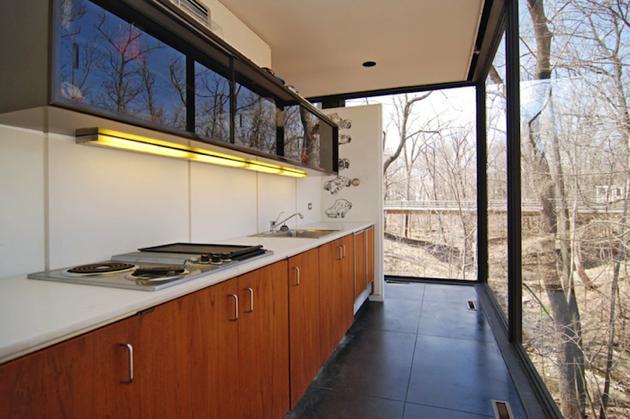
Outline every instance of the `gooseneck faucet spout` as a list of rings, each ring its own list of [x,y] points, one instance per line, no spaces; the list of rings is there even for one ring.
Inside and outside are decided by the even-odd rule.
[[[296,216],[297,216],[301,219],[305,218],[304,217],[300,212],[296,212],[292,214],[279,222],[278,220],[282,215],[285,212],[280,212],[276,220],[270,222],[270,231],[272,232],[276,232],[278,227],[279,226],[280,226],[280,230],[285,231],[283,230],[288,230],[288,227],[286,226],[286,222],[290,220],[292,218]]]

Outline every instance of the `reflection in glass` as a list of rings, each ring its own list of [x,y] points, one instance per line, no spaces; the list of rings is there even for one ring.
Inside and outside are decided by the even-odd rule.
[[[507,177],[506,154],[506,110],[505,79],[505,35],[500,44],[493,61],[491,70],[486,81],[487,135],[487,168],[488,202],[488,284],[507,319],[508,313],[507,309],[508,299],[507,264]]]
[[[58,100],[98,108],[109,113],[123,115],[179,129],[185,129],[186,116],[185,105],[186,99],[185,56],[136,27],[86,0],[64,0],[56,2],[59,19],[55,66],[57,77],[54,95]]]
[[[236,90],[236,97],[237,99],[235,121],[235,143],[244,146],[258,150],[266,153],[275,154],[276,150],[276,115],[277,109],[275,103],[272,99],[261,96],[242,85],[237,83]]]
[[[285,143],[284,147],[285,157],[291,160],[300,162],[311,167],[320,167],[321,143],[320,122],[318,118],[304,108],[298,105],[284,107],[284,133]],[[332,134],[330,136],[332,140]]]
[[[213,140],[229,142],[230,116],[230,90],[229,81],[224,77],[210,69],[198,63],[195,63],[195,109],[196,113],[195,124],[196,124],[195,131],[199,136]]]
[[[520,82],[522,209],[523,345],[565,418],[630,418],[629,380],[630,372],[630,339],[626,327],[630,306],[630,289],[628,255],[630,247],[630,120],[628,116],[630,109],[630,32],[626,2],[544,0],[535,2],[519,0]]]

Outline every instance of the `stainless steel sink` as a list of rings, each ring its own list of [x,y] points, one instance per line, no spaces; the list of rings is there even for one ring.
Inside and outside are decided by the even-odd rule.
[[[320,238],[333,233],[337,232],[339,230],[325,229],[290,229],[292,230],[281,231],[281,230],[273,232],[269,231],[253,235],[252,237],[268,237],[291,238]]]

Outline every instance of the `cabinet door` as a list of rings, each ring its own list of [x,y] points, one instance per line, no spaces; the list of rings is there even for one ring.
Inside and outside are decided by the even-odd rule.
[[[239,402],[241,411],[239,417],[246,418],[282,418],[289,410],[289,347],[288,294],[287,261],[282,261],[249,273],[238,278],[239,298],[239,362],[240,394],[242,398]]]
[[[339,288],[339,292],[340,300],[338,306],[338,317],[340,320],[338,323],[339,329],[337,335],[337,342],[343,337],[352,324],[354,317],[353,309],[354,305],[354,262],[353,235],[347,235],[341,239],[342,252],[340,281]]]
[[[319,247],[320,273],[320,335],[321,343],[320,347],[321,355],[321,363],[325,362],[333,351],[338,342],[338,329],[337,324],[339,320],[338,315],[340,311],[339,306],[341,299],[340,294],[342,291],[340,276],[341,278],[341,267],[342,251],[341,240],[336,240]]]
[[[374,268],[375,261],[374,256],[375,258],[374,251],[375,253],[374,244],[374,227],[370,227],[367,231],[367,278],[368,284],[374,284],[374,277],[375,273]]]
[[[66,0],[53,2],[56,23],[52,67],[53,80],[52,97],[57,102],[113,117],[154,124],[183,131],[186,127],[186,55],[157,39],[134,24],[123,19],[88,0]]]
[[[121,344],[128,344],[137,349],[136,341],[137,321],[136,317],[132,317],[5,364],[0,367],[0,418],[62,418],[115,417],[138,417],[137,401],[138,397],[138,383],[129,381],[131,368],[128,348]]]
[[[320,284],[319,249],[314,249],[290,258],[288,263],[289,275],[289,296],[290,342],[291,402],[293,407],[301,397],[321,366],[320,340]]]
[[[236,322],[236,298],[238,290],[236,280],[230,280],[159,306],[140,316],[140,339],[138,351],[138,368],[141,373],[138,377],[142,418],[168,417],[189,418],[224,417],[235,417],[238,391],[237,358],[238,330]]]
[[[354,234],[354,299],[356,299],[365,289],[367,285],[367,274],[366,270],[367,266],[366,254],[367,240],[367,231],[362,231]]]

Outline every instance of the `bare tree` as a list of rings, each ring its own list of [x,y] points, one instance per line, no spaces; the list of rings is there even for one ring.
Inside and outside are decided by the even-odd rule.
[[[413,112],[413,108],[415,104],[428,98],[433,92],[431,91],[418,96],[412,97],[406,94],[401,97],[395,97],[394,99],[397,118],[394,119],[399,135],[400,140],[392,154],[386,157],[383,167],[383,172],[386,173],[389,167],[394,161],[398,159],[408,140],[414,137],[422,131],[413,131],[412,125],[415,117],[417,117]]]

